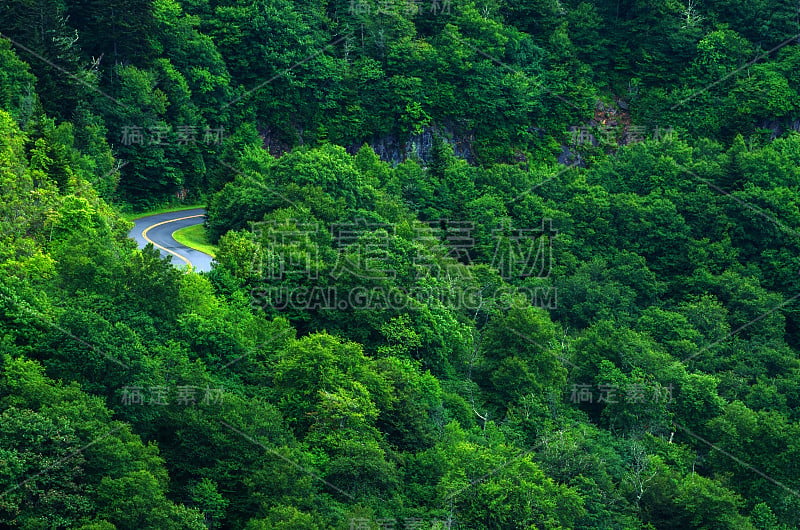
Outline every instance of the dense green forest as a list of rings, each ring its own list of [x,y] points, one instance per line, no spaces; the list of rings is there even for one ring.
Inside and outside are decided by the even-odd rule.
[[[242,529],[800,529],[800,4],[787,0],[295,0],[1,0],[0,5],[0,527],[16,528],[142,529],[223,528]],[[211,273],[184,272],[150,246],[139,251],[121,214],[182,202],[208,204],[207,231],[219,250]]]

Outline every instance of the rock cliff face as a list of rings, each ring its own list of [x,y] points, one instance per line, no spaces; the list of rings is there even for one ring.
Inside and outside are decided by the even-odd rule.
[[[457,133],[448,127],[426,127],[421,134],[404,137],[394,134],[373,138],[366,142],[382,160],[396,166],[412,156],[418,157],[425,162],[429,161],[434,137],[437,133],[442,136],[446,142],[452,145],[456,156],[465,159],[470,163],[474,163],[474,154],[471,146],[474,141],[474,134],[470,133],[466,134]],[[279,157],[291,150],[292,146],[268,128],[260,131],[264,147],[274,156]],[[363,142],[346,146],[347,152],[354,154],[361,148]],[[302,130],[297,135],[302,138]]]
[[[419,157],[425,162],[429,161],[434,135],[439,134],[453,146],[455,155],[472,163],[476,162],[472,146],[475,139],[474,134],[458,132],[453,127],[428,127],[420,134],[404,138],[396,134],[375,138],[368,142],[382,160],[396,165],[413,156]],[[583,126],[593,129],[602,128],[613,131],[617,137],[616,144],[623,145],[635,141],[630,130],[631,122],[628,103],[618,97],[613,104],[604,104],[598,100],[593,117]],[[562,153],[557,157],[560,164],[585,166],[585,164],[575,145],[562,145]],[[546,132],[531,125],[530,131],[542,135]],[[360,145],[348,146],[348,151],[355,153]],[[579,128],[571,127],[570,132]]]
[[[373,139],[368,143],[380,158],[394,166],[413,156],[418,157],[425,162],[429,161],[434,137],[437,134],[441,135],[445,141],[453,145],[455,156],[466,159],[470,163],[474,162],[474,156],[472,150],[472,143],[475,137],[471,134],[460,135],[447,128],[440,128],[428,127],[420,134],[404,138],[397,135],[390,135]],[[359,149],[360,145],[348,146],[348,151],[355,152]]]
[[[561,145],[561,152],[556,157],[560,164],[585,167],[586,163],[580,151],[580,143],[589,143],[596,148],[600,143],[597,135],[603,134],[607,146],[611,147],[627,145],[642,140],[640,128],[632,123],[628,103],[622,99],[616,97],[613,104],[608,104],[598,101],[592,118],[583,125],[569,127],[567,133],[574,138],[585,132],[586,139]],[[453,146],[455,155],[466,160],[470,163],[476,163],[472,145],[475,139],[474,134],[457,132],[451,127],[426,127],[421,134],[403,137],[397,133],[373,138],[367,142],[382,160],[396,166],[411,157],[416,157],[427,163],[430,159],[434,136],[438,134]],[[790,130],[800,131],[800,119],[790,121],[786,120],[764,119],[758,124],[759,128],[771,130],[773,139]],[[268,129],[261,132],[265,147],[275,156],[280,156],[291,149],[290,145],[281,141]],[[354,155],[364,143],[348,145],[346,150]],[[532,126],[530,130],[543,135],[545,131]]]
[[[786,132],[791,130],[800,132],[800,118],[792,121],[785,120],[765,119],[758,123],[758,128],[771,130],[772,132],[771,138],[774,139]]]

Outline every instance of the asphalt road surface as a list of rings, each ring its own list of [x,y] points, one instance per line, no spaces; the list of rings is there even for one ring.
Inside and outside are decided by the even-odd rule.
[[[173,265],[180,267],[191,265],[196,272],[207,272],[211,270],[212,256],[185,246],[177,242],[172,236],[174,232],[182,228],[203,223],[205,216],[205,208],[194,209],[153,215],[134,220],[135,226],[127,236],[136,241],[139,248],[144,248],[147,243],[152,243],[161,253],[164,257],[171,256]]]

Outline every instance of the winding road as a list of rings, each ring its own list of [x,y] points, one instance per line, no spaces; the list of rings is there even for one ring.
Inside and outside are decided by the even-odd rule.
[[[135,220],[134,228],[129,232],[128,237],[135,240],[140,248],[144,248],[148,243],[152,243],[161,253],[165,257],[171,255],[173,264],[177,266],[190,265],[196,272],[207,272],[211,270],[212,257],[205,253],[185,246],[177,242],[172,236],[174,232],[182,228],[203,223],[206,211],[202,208],[158,214],[140,218]]]

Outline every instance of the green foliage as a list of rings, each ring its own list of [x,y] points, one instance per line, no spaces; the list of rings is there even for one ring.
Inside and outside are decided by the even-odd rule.
[[[30,71],[29,65],[21,60],[11,47],[11,43],[5,39],[0,42],[0,81],[0,107],[11,114],[20,125],[27,123],[39,109],[38,97],[34,88],[35,78]]]
[[[638,1],[451,2],[163,0],[8,0],[0,13],[0,427],[0,526],[28,528],[342,528],[421,525],[432,528],[685,528],[786,529],[799,526],[800,314],[797,310],[800,152],[796,4],[785,0]],[[208,205],[207,231],[220,248],[210,274],[183,273],[151,247],[136,250],[115,210],[177,201]]]
[[[196,511],[171,503],[166,497],[167,473],[156,446],[143,444],[126,424],[111,420],[111,413],[99,398],[88,395],[75,385],[67,386],[58,385],[43,375],[41,367],[33,362],[6,356],[0,381],[0,406],[3,418],[0,436],[0,450],[5,455],[3,469],[4,483],[13,485],[5,491],[0,513],[4,525],[27,528],[44,523],[54,526],[75,526],[92,521],[97,524],[110,523],[118,527],[154,526],[170,528],[203,528],[201,518]]]

